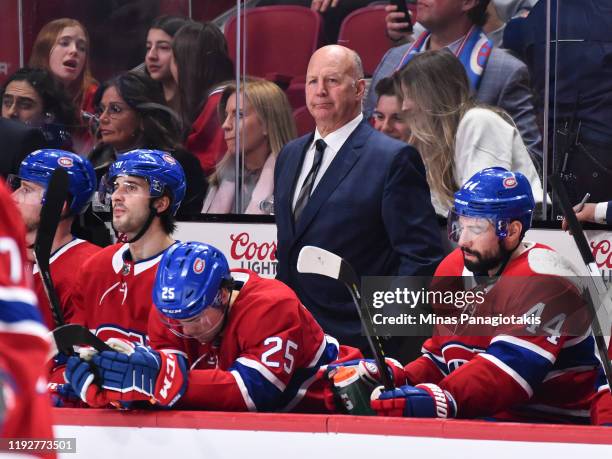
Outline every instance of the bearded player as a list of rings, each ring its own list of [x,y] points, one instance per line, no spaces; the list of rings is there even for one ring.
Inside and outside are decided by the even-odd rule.
[[[468,277],[485,286],[484,306],[488,312],[538,317],[530,325],[498,328],[492,336],[478,336],[478,329],[460,329],[458,333],[436,334],[425,342],[422,356],[404,367],[404,378],[396,381],[402,386],[391,391],[374,390],[371,406],[381,415],[420,417],[457,417],[466,418],[493,417],[497,419],[588,423],[590,401],[599,366],[594,343],[584,312],[587,308],[579,290],[569,277],[578,275],[569,263],[548,246],[522,240],[531,223],[534,201],[529,183],[523,175],[497,167],[478,172],[455,193],[454,206],[449,216],[449,237],[459,246],[443,260],[436,271],[434,282],[443,276]],[[478,313],[481,305],[471,312]],[[585,331],[576,335],[575,330]]]

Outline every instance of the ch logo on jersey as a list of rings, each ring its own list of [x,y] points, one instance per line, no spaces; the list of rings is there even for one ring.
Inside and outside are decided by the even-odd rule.
[[[162,156],[164,160],[168,163],[173,165],[176,164],[176,160],[170,155],[167,154]]]
[[[200,258],[196,258],[193,264],[193,269],[194,273],[199,274],[201,274],[204,270],[205,266],[205,262],[204,260]]]
[[[66,168],[70,168],[73,166],[73,162],[72,158],[66,157],[67,156],[63,156],[58,159],[58,164],[63,167]]]
[[[509,189],[513,188],[517,186],[517,181],[514,175],[504,178],[503,183],[504,188]]]

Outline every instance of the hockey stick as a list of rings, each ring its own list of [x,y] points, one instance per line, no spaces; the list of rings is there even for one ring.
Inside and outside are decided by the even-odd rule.
[[[595,293],[588,289],[590,297],[589,304],[593,318],[592,326],[597,349],[610,388],[612,391],[612,365],[608,356],[607,344],[602,331],[602,325],[609,335],[611,328],[612,311],[609,305],[610,299],[605,297],[607,290],[585,236],[582,227],[578,221],[571,205],[565,188],[558,175],[552,173],[549,177],[553,189],[556,193],[571,233],[582,258],[588,270],[595,289]],[[597,310],[596,305],[603,301]]]
[[[105,351],[112,351],[113,349],[107,344],[95,335],[88,329],[82,325],[76,324],[67,324],[54,329],[50,334],[52,338],[51,342],[51,356],[55,355],[59,352],[69,355],[75,354],[73,346],[90,346],[100,352]]]
[[[361,312],[361,308],[360,304],[361,296],[358,287],[358,278],[353,268],[348,262],[337,255],[324,249],[313,246],[306,246],[301,249],[298,257],[297,266],[298,272],[302,273],[317,274],[338,280],[345,284],[350,293],[356,308],[370,347],[378,367],[381,379],[386,390],[390,390],[394,389],[394,383],[388,372],[386,371],[387,367],[385,360],[384,351],[378,336],[371,334]],[[368,319],[372,322],[367,304],[365,308],[368,315]]]
[[[52,280],[50,272],[50,256],[53,242],[58,225],[60,221],[62,210],[68,194],[69,180],[68,175],[64,168],[58,167],[53,173],[49,182],[46,192],[40,215],[40,223],[37,232],[34,249],[34,255],[49,302],[54,321],[58,327],[65,323],[59,299]]]

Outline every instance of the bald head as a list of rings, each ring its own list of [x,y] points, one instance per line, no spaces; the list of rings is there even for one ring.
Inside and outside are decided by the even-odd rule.
[[[311,66],[319,60],[324,60],[328,62],[334,62],[345,67],[350,75],[356,80],[364,78],[364,73],[361,59],[356,52],[346,47],[339,45],[327,45],[316,50],[311,57],[308,68],[310,70]]]
[[[345,47],[337,45],[330,45],[318,49],[312,56],[309,63],[306,78],[306,100],[309,111],[315,120],[319,131],[323,137],[345,125],[359,114],[361,110],[361,104],[365,90],[365,85],[361,60],[355,52]]]

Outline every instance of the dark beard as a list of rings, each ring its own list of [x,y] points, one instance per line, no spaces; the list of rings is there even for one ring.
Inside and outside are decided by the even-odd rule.
[[[513,251],[506,250],[501,241],[498,242],[499,250],[497,254],[492,256],[484,257],[481,253],[464,248],[461,250],[464,254],[464,264],[467,269],[476,275],[488,276],[489,271],[504,264],[509,258],[512,252]],[[466,260],[465,253],[468,253],[475,256],[478,260],[474,262]]]

